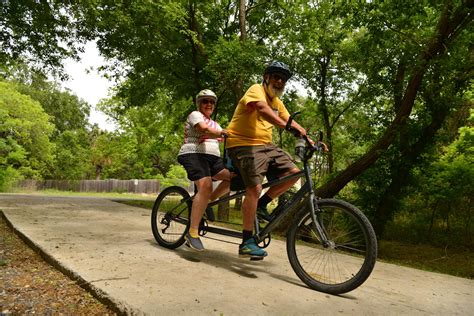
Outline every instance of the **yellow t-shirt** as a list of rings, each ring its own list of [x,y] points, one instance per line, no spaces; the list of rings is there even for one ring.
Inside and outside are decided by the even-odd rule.
[[[226,142],[226,147],[229,148],[241,146],[251,146],[262,145],[272,143],[272,130],[274,125],[268,121],[258,113],[256,107],[247,105],[252,102],[262,101],[267,103],[276,113],[280,117],[286,121],[290,116],[282,101],[277,97],[272,99],[268,98],[266,93],[262,84],[253,84],[238,103],[231,121],[228,126],[227,131],[229,136]]]

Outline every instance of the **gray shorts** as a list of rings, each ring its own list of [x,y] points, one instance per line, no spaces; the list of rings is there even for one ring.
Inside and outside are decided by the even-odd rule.
[[[264,177],[268,174],[267,178],[277,178],[284,173],[296,168],[298,167],[293,162],[291,156],[280,148],[273,144],[266,144],[268,145],[249,146],[235,147],[227,149],[229,156],[232,160],[233,164],[238,168],[242,176],[245,187],[252,187],[262,183]]]

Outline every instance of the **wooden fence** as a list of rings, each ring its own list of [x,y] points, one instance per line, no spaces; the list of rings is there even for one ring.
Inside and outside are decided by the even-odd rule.
[[[33,190],[39,190],[54,189],[62,191],[85,192],[106,192],[133,193],[158,194],[161,188],[159,180],[120,180],[111,179],[107,180],[46,180],[42,181],[32,180],[23,180],[16,185],[21,188],[25,188]],[[187,189],[192,192],[194,187],[191,184]]]

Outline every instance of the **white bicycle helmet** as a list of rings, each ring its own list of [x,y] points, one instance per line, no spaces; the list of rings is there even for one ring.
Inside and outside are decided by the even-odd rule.
[[[211,90],[209,89],[206,89],[202,90],[197,94],[195,99],[196,105],[199,109],[200,100],[204,98],[210,98],[214,99],[215,102],[217,102],[217,97],[215,93]]]

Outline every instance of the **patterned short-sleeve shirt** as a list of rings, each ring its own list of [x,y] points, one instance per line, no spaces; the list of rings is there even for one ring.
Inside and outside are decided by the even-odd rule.
[[[215,138],[210,138],[197,130],[196,125],[201,122],[205,123],[210,127],[221,131],[222,129],[219,124],[211,119],[206,117],[199,111],[192,111],[189,115],[185,123],[184,130],[184,142],[180,149],[178,155],[193,153],[199,153],[220,156],[219,144],[219,140]]]

